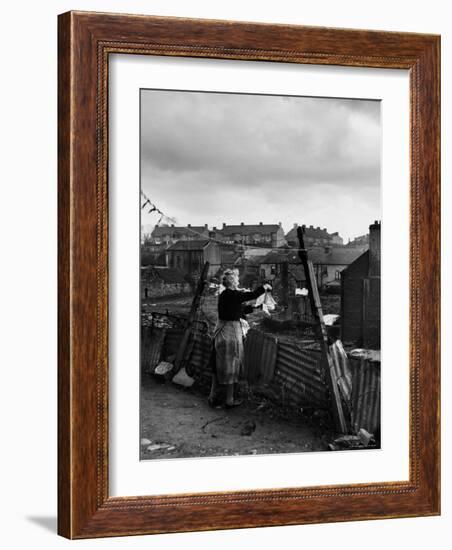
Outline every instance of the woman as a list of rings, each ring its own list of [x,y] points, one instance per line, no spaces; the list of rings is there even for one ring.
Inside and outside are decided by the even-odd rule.
[[[243,314],[243,303],[257,298],[267,290],[271,290],[271,286],[267,283],[251,292],[238,290],[239,282],[238,270],[226,270],[223,275],[222,283],[225,289],[220,295],[218,301],[218,321],[214,333],[215,363],[215,371],[212,376],[212,384],[208,402],[211,407],[217,405],[216,396],[219,384],[226,386],[226,408],[231,408],[241,403],[234,399],[234,384],[238,384],[243,372],[243,361],[244,353],[242,327],[240,319]]]

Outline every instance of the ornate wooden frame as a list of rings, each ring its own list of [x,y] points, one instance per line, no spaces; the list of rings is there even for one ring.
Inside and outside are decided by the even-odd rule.
[[[248,527],[415,516],[437,515],[440,509],[440,396],[439,351],[440,295],[439,291],[440,217],[440,37],[432,35],[278,25],[81,12],[69,12],[59,16],[58,175],[59,241],[58,393],[59,403],[58,532],[65,537],[75,538]],[[139,497],[108,497],[108,251],[107,108],[108,60],[111,53],[179,56],[409,69],[410,75],[411,135],[410,316],[410,481],[332,486]]]

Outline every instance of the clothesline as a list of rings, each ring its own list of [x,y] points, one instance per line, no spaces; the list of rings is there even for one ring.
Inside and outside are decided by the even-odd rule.
[[[303,251],[305,249],[295,248],[289,248],[266,246],[260,247],[256,245],[252,245],[240,243],[226,243],[223,241],[210,236],[207,236],[193,229],[192,227],[184,226],[184,230],[188,231],[197,236],[202,240],[208,240],[222,245],[229,244],[232,246],[241,247],[245,249],[249,249],[264,248],[270,250],[293,252]],[[156,225],[158,228],[164,219],[176,225],[177,220],[161,211],[148,197],[141,189],[141,195],[145,202],[141,205],[141,209],[146,208],[149,204],[150,208],[148,214],[155,212],[161,216]]]

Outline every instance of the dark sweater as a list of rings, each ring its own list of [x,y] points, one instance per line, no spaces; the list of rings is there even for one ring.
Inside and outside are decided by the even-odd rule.
[[[229,289],[225,289],[220,295],[218,301],[218,315],[220,320],[225,321],[239,321],[242,313],[242,303],[255,299],[264,293],[265,289],[261,286],[250,292]]]

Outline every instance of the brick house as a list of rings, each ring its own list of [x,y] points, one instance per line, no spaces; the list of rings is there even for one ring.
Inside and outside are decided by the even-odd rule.
[[[192,226],[189,224],[186,226],[177,226],[173,225],[156,225],[151,234],[151,241],[155,244],[172,244],[182,240],[189,240],[196,241],[204,238],[209,239],[209,230],[207,224],[203,226]]]
[[[343,240],[337,231],[331,234],[329,234],[326,228],[315,227],[311,225],[305,227],[304,236],[304,241],[306,248],[309,248],[317,246],[339,246],[343,245]],[[287,233],[285,237],[288,245],[292,247],[298,247],[299,243],[297,234],[298,224],[295,222],[293,228]]]
[[[264,224],[261,222],[255,225],[250,225],[242,223],[238,225],[228,225],[224,223],[221,229],[213,228],[214,237],[227,243],[233,243],[250,245],[255,246],[259,246],[280,247],[286,244],[284,233],[281,223],[277,224]]]
[[[362,253],[366,251],[369,247],[369,234],[365,234],[367,235],[362,235],[357,237],[352,240],[348,240],[350,241],[345,245],[348,248],[352,248],[359,249]]]
[[[353,249],[349,249],[342,247],[325,246],[310,249],[308,255],[314,266],[318,287],[322,290],[325,285],[334,281],[341,282],[341,272],[356,260],[360,256],[360,251]]]
[[[340,273],[355,260],[360,255],[359,251],[342,247],[338,247],[327,246],[309,249],[308,258],[312,261],[317,283],[319,289],[323,289],[326,284],[335,281],[340,282]],[[297,253],[288,249],[287,250],[275,251],[271,252],[261,260],[260,267],[260,275],[262,279],[273,280],[281,276],[282,264],[287,263],[290,277],[304,285],[305,278],[304,271]]]
[[[380,349],[381,341],[381,272],[380,268],[381,254],[381,224],[376,222],[370,226],[369,239],[369,249],[363,253],[346,269],[341,274],[342,281],[341,300],[342,341],[350,342],[358,346],[363,346],[372,349]]]

